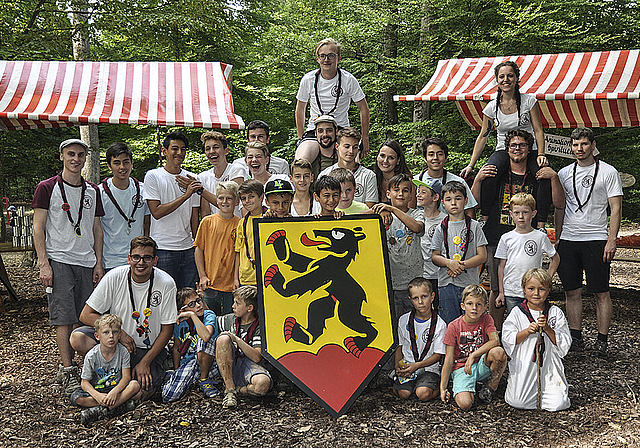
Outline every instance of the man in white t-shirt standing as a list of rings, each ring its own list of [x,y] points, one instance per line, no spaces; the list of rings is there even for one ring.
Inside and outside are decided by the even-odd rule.
[[[369,153],[369,134],[370,114],[365,95],[355,77],[347,71],[338,68],[338,64],[341,59],[341,44],[331,38],[326,38],[317,43],[315,53],[320,68],[306,73],[301,80],[298,92],[296,96],[297,101],[295,113],[298,141],[295,158],[304,158],[310,161],[315,160],[320,149],[315,134],[315,119],[322,115],[330,115],[336,118],[338,127],[342,128],[350,126],[348,114],[352,99],[360,111],[360,126],[362,133],[362,158]],[[310,106],[310,116],[305,132],[305,113],[308,102]]]
[[[257,141],[262,143],[268,147],[270,142],[270,136],[269,125],[265,122],[261,120],[252,120],[247,126],[247,142],[253,142]],[[290,175],[290,169],[289,162],[282,158],[272,155],[269,148],[269,162],[267,166],[267,171],[272,174],[282,174],[288,176]],[[239,157],[232,162],[235,164],[239,164],[245,168],[247,175],[249,171],[244,157]]]
[[[131,354],[131,377],[139,381],[144,392],[143,399],[149,398],[153,393],[154,389],[160,387],[164,378],[164,361],[167,355],[165,347],[173,333],[173,326],[177,317],[176,290],[175,282],[168,274],[155,267],[157,262],[157,246],[154,240],[146,236],[140,236],[131,240],[127,265],[117,267],[107,273],[86,302],[79,319],[86,325],[72,332],[71,345],[83,356],[96,345],[93,326],[96,319],[106,312],[119,316],[123,321],[119,341]]]
[[[137,236],[148,235],[150,222],[147,205],[143,198],[144,184],[132,177],[133,159],[131,150],[125,143],[117,142],[110,145],[106,152],[107,165],[114,175],[102,181],[98,187],[100,191],[104,212],[101,222],[104,236],[103,240],[103,263],[106,270],[126,264],[130,241]]]
[[[219,182],[233,181],[240,185],[248,176],[248,168],[244,165],[236,161],[232,163],[227,162],[226,157],[229,152],[227,137],[219,131],[206,131],[201,136],[201,140],[204,146],[205,154],[212,165],[212,168],[199,174],[198,177],[206,191],[213,195],[214,203],[209,202],[205,196],[201,197],[201,214],[203,218],[207,215],[218,213],[217,200],[215,196],[216,188]],[[236,207],[235,214],[241,218],[240,207]]]
[[[566,308],[572,339],[572,350],[581,351],[584,346],[582,335],[582,282],[583,270],[586,275],[588,292],[596,294],[598,335],[593,348],[594,354],[599,357],[606,358],[608,354],[608,335],[612,312],[612,305],[609,289],[610,265],[616,250],[616,240],[620,225],[622,213],[622,185],[620,175],[614,167],[594,157],[593,153],[596,147],[595,136],[590,128],[577,128],[572,133],[572,150],[577,160],[572,164],[562,169],[558,174],[565,191],[566,201],[565,215],[556,216],[556,237],[559,241],[557,249],[561,261],[558,272],[564,288],[567,302]],[[609,229],[607,223],[607,206],[611,209]]]
[[[34,246],[37,254],[40,280],[46,288],[51,325],[56,328],[56,340],[62,363],[58,372],[57,380],[61,385],[68,396],[79,386],[79,368],[73,364],[74,351],[69,342],[69,337],[79,318],[82,309],[94,286],[104,275],[102,264],[103,235],[100,218],[104,213],[97,187],[84,179],[81,174],[89,147],[80,139],[69,139],[60,144],[60,159],[63,163],[62,173],[37,184],[32,204],[34,211]]]
[[[165,166],[148,171],[144,180],[145,187],[144,196],[151,214],[150,236],[155,240],[158,246],[158,267],[169,274],[175,281],[178,288],[195,286],[198,281],[197,269],[195,264],[193,238],[197,231],[199,220],[200,195],[204,189],[196,175],[181,168],[188,148],[188,139],[181,132],[170,132],[163,142],[162,154],[166,159]],[[177,177],[183,180],[179,185]]]

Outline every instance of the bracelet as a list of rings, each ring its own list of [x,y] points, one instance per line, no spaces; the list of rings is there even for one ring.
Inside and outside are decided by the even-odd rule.
[[[449,268],[450,262],[452,260],[448,260],[447,258],[446,267]]]

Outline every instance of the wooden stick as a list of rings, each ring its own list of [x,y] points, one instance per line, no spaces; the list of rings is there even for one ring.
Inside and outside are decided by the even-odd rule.
[[[542,327],[540,328],[538,333],[537,340],[535,348],[536,352],[537,376],[537,409],[540,410],[541,408],[541,371],[542,361],[539,350],[540,345],[542,341],[543,333]]]

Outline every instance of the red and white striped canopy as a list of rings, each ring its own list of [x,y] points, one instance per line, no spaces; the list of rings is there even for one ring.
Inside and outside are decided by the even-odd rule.
[[[7,130],[30,129],[106,123],[241,129],[245,127],[242,118],[234,113],[232,97],[228,83],[233,66],[218,62],[100,62],[20,61],[0,61],[0,129]]]
[[[428,83],[417,95],[395,96],[396,101],[426,100],[431,101],[455,101],[464,119],[472,128],[481,129],[482,110],[488,101],[494,98],[497,90],[493,69],[500,62],[511,59],[520,66],[520,91],[537,97],[544,128],[607,127],[640,126],[640,69],[639,50],[616,51],[515,56],[483,58],[452,59],[439,61],[436,71]]]

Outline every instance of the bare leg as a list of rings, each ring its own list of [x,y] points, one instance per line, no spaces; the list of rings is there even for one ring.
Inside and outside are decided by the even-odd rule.
[[[488,382],[488,386],[495,391],[497,389],[498,385],[506,366],[507,357],[503,347],[495,347],[489,351],[485,357],[485,365],[491,369],[491,376]]]
[[[261,374],[255,374],[251,379],[251,383],[247,385],[240,388],[239,391],[241,394],[255,396],[264,396],[268,391],[271,383],[270,379],[267,375]]]
[[[71,347],[78,353],[80,357],[84,358],[87,352],[97,344],[95,340],[80,332],[72,332],[69,339]]]
[[[612,313],[612,303],[610,295],[610,292],[606,292],[602,293],[595,293],[596,298],[597,306],[596,310],[597,314],[598,332],[602,334],[607,335],[609,331],[611,321]]]
[[[74,355],[74,351],[70,344],[69,338],[71,333],[73,329],[73,325],[62,325],[60,326],[56,326],[56,340],[61,358],[63,366],[66,367],[71,367]]]
[[[567,319],[569,324],[569,328],[573,330],[582,330],[582,288],[573,290],[569,291],[565,291],[566,303]],[[610,312],[609,314],[609,320],[610,318]],[[610,299],[609,302],[610,305]]]
[[[216,358],[219,369],[224,382],[226,390],[235,390],[235,385],[233,379],[233,346],[231,338],[226,335],[221,335],[216,341]]]
[[[295,155],[295,159],[304,158],[308,160],[309,162],[313,162],[318,156],[320,150],[320,146],[316,140],[306,140],[300,144],[296,150]]]
[[[456,404],[463,410],[467,410],[471,408],[474,402],[474,394],[468,391],[464,391],[457,394],[455,397]]]
[[[199,365],[201,373],[200,378],[202,380],[206,380],[214,360],[214,357],[204,352],[197,352],[197,361]]]
[[[419,387],[415,390],[417,398],[421,401],[429,401],[439,396],[439,390],[429,389],[431,388],[425,387]]]
[[[497,330],[501,331],[504,318],[505,309],[505,305],[499,308],[496,307],[495,301],[498,295],[498,291],[491,290],[489,296],[489,312],[493,319]]]

